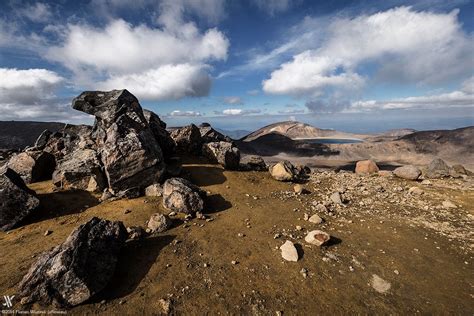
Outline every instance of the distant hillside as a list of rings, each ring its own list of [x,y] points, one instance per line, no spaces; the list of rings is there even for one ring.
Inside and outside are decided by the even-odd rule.
[[[322,129],[314,127],[308,124],[292,121],[286,121],[268,125],[246,136],[242,141],[251,141],[256,139],[262,136],[272,133],[277,133],[285,136],[292,139],[319,138],[338,138],[343,139],[358,138],[362,139],[367,137],[369,135],[364,135],[341,132],[336,130],[326,129]]]
[[[217,131],[235,140],[242,139],[240,138],[244,137],[252,132],[245,130],[227,130],[216,128]]]
[[[47,129],[53,132],[57,131],[63,128],[65,124],[56,122],[42,122],[20,121],[0,121],[0,149],[21,149],[33,145],[39,135],[46,129]]]

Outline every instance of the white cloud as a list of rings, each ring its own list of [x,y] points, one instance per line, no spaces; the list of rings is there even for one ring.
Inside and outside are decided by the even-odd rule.
[[[203,115],[199,112],[193,111],[188,111],[174,110],[168,114],[168,116],[181,117],[196,117],[201,116]]]
[[[242,105],[243,103],[243,101],[241,97],[235,96],[234,96],[223,97],[225,98],[223,100],[225,104],[236,105]]]
[[[247,91],[247,93],[248,95],[255,96],[259,94],[260,92],[260,90],[254,89],[255,90],[251,90]]]
[[[33,104],[39,100],[51,97],[53,96],[53,91],[64,79],[54,72],[44,69],[33,69],[21,70],[13,68],[0,68],[0,103],[25,104]]]
[[[81,88],[97,88],[97,85],[104,88],[126,88],[139,97],[155,100],[175,99],[190,96],[202,96],[208,94],[210,86],[209,63],[213,61],[226,59],[229,43],[225,35],[214,27],[202,33],[194,23],[184,23],[179,13],[170,13],[165,9],[163,14],[168,14],[169,21],[163,21],[164,27],[158,28],[142,25],[134,26],[120,19],[113,20],[103,28],[99,28],[83,24],[69,24],[62,43],[49,49],[47,56],[50,60],[57,61],[73,71],[75,84]],[[170,24],[174,17],[174,25]]]
[[[222,111],[214,111],[214,113],[218,115],[231,116],[240,116],[253,114],[257,114],[261,113],[261,110],[255,109],[239,109],[234,108],[230,109],[226,109]]]
[[[53,15],[51,6],[45,3],[40,2],[36,2],[35,4],[28,5],[17,8],[15,10],[18,15],[26,18],[34,22],[47,22],[51,19]]]
[[[357,72],[366,63],[374,64],[377,71],[377,78],[386,82],[395,80],[414,83],[430,83],[440,81],[473,71],[472,61],[469,64],[470,56],[474,48],[472,39],[463,32],[457,17],[457,9],[448,14],[427,12],[418,12],[406,7],[401,7],[370,15],[363,15],[352,19],[337,18],[328,25],[320,46],[316,49],[310,49],[295,55],[292,61],[282,64],[279,69],[273,71],[269,79],[262,81],[263,89],[266,93],[316,96],[332,89],[354,90],[362,88],[368,79]]]
[[[196,97],[208,95],[210,89],[211,83],[209,76],[206,72],[206,67],[202,65],[182,64],[176,65],[166,65],[140,73],[114,76],[113,75],[105,81],[98,84],[99,89],[107,90],[118,89],[127,89],[140,99],[151,100],[156,100],[179,99],[187,96]]]
[[[352,103],[348,110],[349,112],[354,111],[363,111],[391,109],[396,109],[419,108],[425,109],[442,108],[459,107],[474,108],[474,77],[471,77],[462,83],[461,90],[458,90],[447,93],[433,95],[419,96],[380,101],[376,100],[357,101]]]
[[[280,114],[301,114],[305,112],[305,110],[303,109],[290,109],[286,110],[281,110],[277,112]]]
[[[75,122],[84,122],[89,120],[88,116],[72,110],[70,106],[70,100],[59,99],[54,93],[58,85],[62,83],[64,79],[54,72],[44,69],[31,69],[23,70],[7,68],[0,68],[0,120],[23,120],[27,119],[32,120],[52,121]]]
[[[274,15],[277,13],[285,12],[286,11],[291,7],[292,3],[297,2],[294,0],[293,2],[290,0],[253,0],[254,4],[261,10],[265,12],[270,15]]]

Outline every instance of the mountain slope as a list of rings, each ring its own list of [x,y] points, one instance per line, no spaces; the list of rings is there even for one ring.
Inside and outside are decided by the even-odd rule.
[[[246,141],[251,141],[256,139],[262,136],[272,133],[277,133],[283,135],[292,139],[323,138],[342,138],[340,139],[349,138],[364,138],[369,135],[362,135],[342,132],[335,130],[327,129],[323,129],[317,128],[308,124],[292,121],[285,121],[268,125],[257,130],[248,135],[241,140]]]
[[[50,122],[15,121],[0,121],[0,149],[22,149],[28,146],[32,146],[40,134],[47,129],[53,132],[58,131],[64,127],[66,123]]]

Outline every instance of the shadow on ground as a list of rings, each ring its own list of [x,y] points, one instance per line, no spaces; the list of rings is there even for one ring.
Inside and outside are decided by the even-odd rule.
[[[206,186],[220,184],[224,183],[227,179],[223,173],[225,171],[221,167],[217,166],[203,165],[186,165],[182,167],[185,171],[189,172],[191,182],[199,186]]]
[[[106,287],[96,296],[89,303],[96,303],[102,300],[109,300],[121,298],[133,292],[148,273],[152,266],[155,262],[161,250],[168,245],[175,239],[176,235],[166,235],[164,236],[157,236],[151,237],[141,240],[134,240],[126,243],[119,256],[117,266],[114,275]]]
[[[222,195],[218,194],[215,194],[207,196],[206,200],[205,213],[209,214],[214,213],[221,212],[225,210],[232,208],[232,204],[228,201],[223,198]]]
[[[342,170],[347,171],[354,171],[356,166],[357,161],[353,161],[337,167],[334,171],[338,172]],[[392,171],[398,167],[400,166],[389,163],[383,162],[377,162],[377,166],[378,166],[380,170],[385,170]]]
[[[38,210],[34,212],[18,225],[21,226],[46,220],[66,215],[70,215],[80,213],[91,207],[95,206],[99,204],[99,200],[93,195],[90,192],[81,190],[72,190],[68,191],[64,191],[41,194],[36,195],[40,201],[40,206]]]

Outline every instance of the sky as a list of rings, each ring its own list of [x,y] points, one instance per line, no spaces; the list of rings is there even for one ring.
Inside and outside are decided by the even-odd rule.
[[[92,117],[71,109],[71,99],[85,90],[127,89],[139,99],[142,106],[155,112],[171,127],[208,121],[217,128],[232,130],[252,130],[274,122],[296,120],[320,127],[352,132],[375,132],[397,128],[434,129],[450,129],[474,124],[474,1],[464,0],[377,1],[257,0],[93,0],[76,1],[64,0],[48,1],[0,0],[0,120],[59,121],[73,123],[93,123]]]

